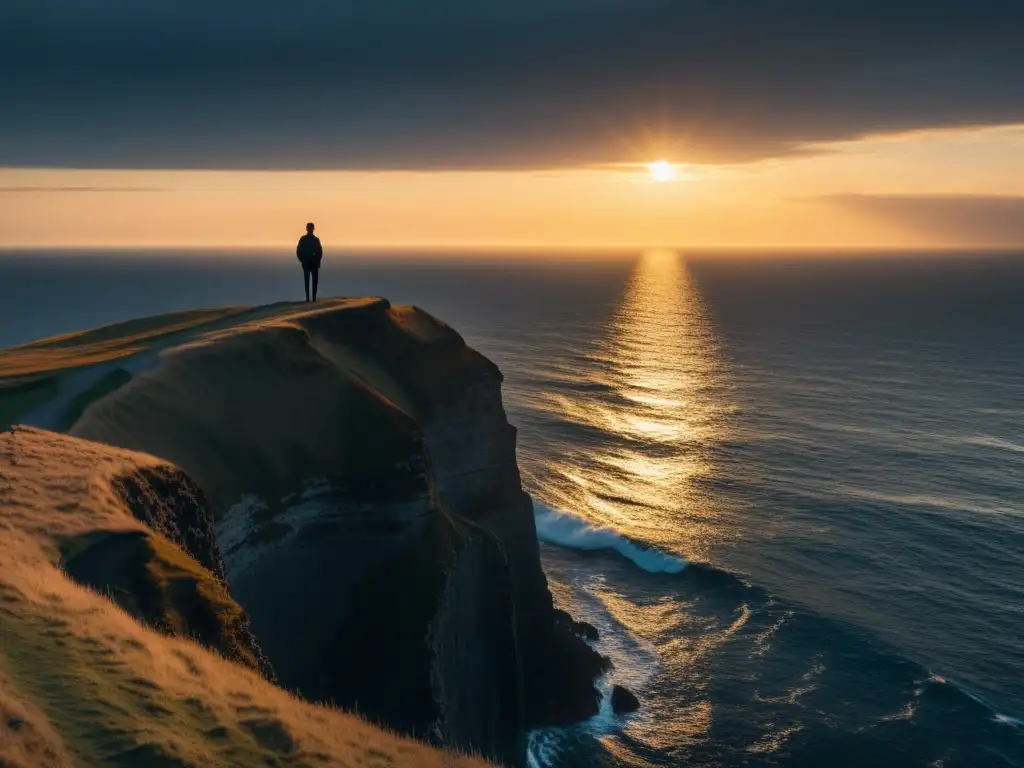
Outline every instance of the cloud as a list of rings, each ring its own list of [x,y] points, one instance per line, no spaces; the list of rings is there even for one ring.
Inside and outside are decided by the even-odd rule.
[[[491,168],[635,162],[664,154],[683,162],[741,161],[792,152],[803,145],[888,130],[1024,121],[1023,4],[1016,0],[568,0],[376,0],[294,0],[288,3],[265,0],[4,0],[0,23],[0,165],[95,167],[316,168]]]
[[[1007,247],[1015,248],[1024,246],[1024,196],[952,195],[877,195],[844,194],[820,196],[809,200],[835,205],[889,224],[894,224],[912,233],[924,236],[950,246]]]

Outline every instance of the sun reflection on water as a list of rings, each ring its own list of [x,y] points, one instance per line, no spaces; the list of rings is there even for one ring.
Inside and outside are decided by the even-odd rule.
[[[672,251],[649,251],[639,259],[613,317],[590,352],[575,351],[570,363],[547,362],[545,370],[555,370],[549,394],[530,405],[549,416],[547,435],[562,449],[545,451],[548,458],[530,482],[532,492],[544,505],[584,519],[595,528],[624,536],[640,547],[651,546],[689,561],[713,561],[711,549],[731,537],[728,514],[713,502],[709,489],[732,410],[721,351],[684,258]],[[630,766],[647,766],[635,750],[637,744],[672,755],[689,746],[708,743],[714,711],[707,689],[707,660],[745,626],[751,610],[744,604],[719,612],[698,611],[683,594],[628,596],[610,578],[571,570],[560,576],[557,566],[547,572],[560,603],[601,626],[602,650],[615,660],[615,672],[602,684],[620,683],[639,693],[645,703],[640,712],[624,721],[615,720],[606,701],[602,714],[583,727],[596,735],[604,753]],[[647,694],[655,679],[664,682],[657,670],[667,670],[678,687],[670,698]],[[677,573],[630,550],[624,554],[641,568]],[[540,745],[560,744],[557,732],[537,735]],[[599,541],[611,543],[616,537],[601,536]]]
[[[576,514],[595,524],[614,528],[635,541],[650,543],[692,559],[706,559],[708,545],[724,533],[699,482],[712,473],[714,448],[723,438],[724,397],[719,348],[684,259],[672,250],[647,251],[639,260],[615,316],[590,357],[585,385],[551,396],[544,405],[545,410],[587,435],[585,450],[575,450],[550,465],[534,493],[549,506]]]

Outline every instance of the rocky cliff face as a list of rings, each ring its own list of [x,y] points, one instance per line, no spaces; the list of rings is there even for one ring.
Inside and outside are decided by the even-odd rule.
[[[0,764],[6,768],[68,768],[103,765],[188,768],[273,766],[292,768],[386,765],[401,768],[485,768],[484,761],[445,752],[378,729],[351,715],[301,701],[268,682],[269,673],[240,606],[230,597],[221,576],[222,565],[203,491],[179,469],[153,457],[42,430],[18,428],[0,433]]]
[[[501,376],[496,367],[479,373],[452,402],[427,410],[423,430],[438,498],[454,513],[475,522],[491,534],[503,552],[512,586],[512,604],[517,607],[515,618],[522,673],[524,724],[528,727],[574,722],[596,713],[600,700],[592,682],[605,668],[605,661],[581,641],[568,623],[557,620],[541,564],[531,500],[523,490],[516,460],[516,430],[507,421],[501,398]]]
[[[335,702],[402,731],[515,764],[522,762],[521,735],[532,726],[574,722],[597,712],[599,696],[593,684],[606,662],[577,635],[573,623],[554,610],[541,565],[530,499],[522,489],[515,457],[516,430],[508,424],[501,400],[501,373],[448,327],[418,309],[397,307],[380,300],[302,307],[165,351],[158,365],[87,408],[72,430],[77,435],[166,457],[186,470],[212,499],[226,579],[283,686],[314,700]]]

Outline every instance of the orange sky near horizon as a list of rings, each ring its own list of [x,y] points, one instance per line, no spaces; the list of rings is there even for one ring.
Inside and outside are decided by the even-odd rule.
[[[677,179],[656,183],[643,162],[613,167],[494,171],[366,172],[326,171],[317,172],[76,170],[0,168],[0,247],[89,247],[292,246],[307,220],[314,220],[325,243],[334,248],[680,247],[910,248],[1024,245],[1024,226],[999,229],[1017,202],[1024,201],[1024,124],[872,136],[852,141],[811,146],[789,157],[736,165],[687,165],[684,158],[664,158],[676,163]],[[988,235],[976,227],[958,231],[943,208],[931,217],[928,198],[992,202],[1002,212]],[[903,205],[889,206],[889,200],[916,199],[908,219]]]

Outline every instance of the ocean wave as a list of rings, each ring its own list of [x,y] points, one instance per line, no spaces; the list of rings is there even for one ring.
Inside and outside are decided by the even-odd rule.
[[[1023,720],[999,713],[995,713],[994,717],[994,721],[1001,724],[1009,726],[1018,730],[1024,730],[1024,720]]]
[[[545,768],[556,764],[558,756],[558,738],[556,734],[540,731],[532,731],[527,736],[527,768]]]
[[[543,541],[564,547],[590,551],[613,551],[628,559],[643,570],[652,573],[681,573],[689,564],[682,558],[638,545],[622,535],[610,529],[594,526],[584,520],[569,513],[552,509],[534,500],[534,510],[538,537]]]
[[[930,682],[937,683],[949,684],[989,711],[992,721],[1019,730],[1024,730],[1024,720],[1019,719],[996,711],[995,705],[982,695],[965,688],[960,687],[948,680],[939,676],[933,674],[930,679]]]
[[[991,436],[985,435],[967,438],[963,442],[966,444],[974,446],[1002,450],[1014,453],[1024,453],[1024,444],[1021,444]]]
[[[957,695],[965,696],[986,710],[992,722],[1007,726],[1017,730],[1024,731],[1024,720],[997,711],[996,706],[984,696],[968,688],[960,685],[942,676],[932,673],[926,680],[918,681],[918,686],[914,692],[916,697],[920,697],[928,692],[928,687],[933,685],[934,689],[947,687],[955,691]]]

